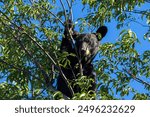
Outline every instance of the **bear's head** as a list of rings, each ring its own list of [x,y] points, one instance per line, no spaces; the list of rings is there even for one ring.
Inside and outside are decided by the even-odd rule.
[[[107,27],[106,26],[102,26],[95,32],[97,33],[85,34],[77,34],[75,38],[76,44],[75,43],[78,53],[78,55],[83,62],[84,63],[88,63],[92,61],[97,53],[99,48],[99,41],[106,35],[107,31]]]

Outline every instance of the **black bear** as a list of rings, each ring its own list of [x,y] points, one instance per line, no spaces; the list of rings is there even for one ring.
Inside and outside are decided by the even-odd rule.
[[[74,27],[72,22],[69,19],[69,21],[65,23],[64,37],[63,37],[60,49],[62,54],[65,52],[69,53],[68,54],[67,58],[70,62],[67,66],[63,67],[62,68],[62,72],[69,82],[69,84],[66,82],[62,75],[59,75],[57,82],[57,89],[62,92],[62,93],[68,97],[72,98],[73,97],[73,93],[70,90],[68,86],[70,85],[72,88],[74,93],[79,93],[80,91],[80,87],[74,83],[77,78],[78,80],[79,76],[85,76],[93,79],[94,82],[91,82],[91,86],[87,89],[95,91],[96,85],[95,78],[96,80],[96,74],[94,71],[92,63],[93,60],[98,51],[99,47],[99,41],[106,35],[107,31],[107,27],[106,26],[102,26],[95,32],[97,33],[85,34],[79,34],[78,32],[74,31]]]

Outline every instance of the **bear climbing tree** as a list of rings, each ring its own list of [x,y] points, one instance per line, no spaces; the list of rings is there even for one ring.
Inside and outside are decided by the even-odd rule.
[[[106,35],[107,31],[107,27],[105,26],[100,26],[96,32],[97,33],[85,34],[81,34],[75,31],[74,32],[74,27],[72,22],[71,20],[67,20],[69,21],[65,22],[64,36],[62,39],[60,50],[62,54],[67,53],[66,59],[69,60],[69,63],[61,68],[64,75],[65,76],[59,75],[57,82],[57,89],[62,92],[62,93],[68,97],[72,98],[74,94],[82,92],[81,91],[80,85],[78,82],[81,78],[82,76],[86,77],[86,81],[84,82],[90,82],[88,87],[87,87],[83,90],[90,91],[94,91],[95,93],[96,83],[96,74],[94,71],[93,65],[92,62],[98,51],[99,47],[99,41]],[[69,85],[73,89],[72,92],[69,88]],[[68,82],[64,81],[67,80]],[[63,63],[64,62],[60,63],[63,64]],[[65,77],[65,78],[62,77],[66,76]]]

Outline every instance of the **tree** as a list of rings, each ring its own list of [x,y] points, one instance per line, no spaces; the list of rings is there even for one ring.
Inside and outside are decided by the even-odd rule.
[[[98,56],[97,54],[98,59],[93,62],[97,76],[97,84],[96,99],[124,99],[126,97],[130,97],[130,99],[150,99],[150,94],[148,93],[150,90],[150,50],[147,50],[142,53],[137,52],[136,44],[143,40],[138,38],[136,33],[129,29],[122,29],[125,27],[129,26],[129,24],[134,22],[143,26],[144,27],[149,28],[143,37],[149,44],[150,28],[150,14],[147,9],[141,10],[137,10],[137,7],[141,7],[146,4],[149,5],[150,1],[148,0],[126,0],[121,1],[113,0],[81,0],[83,1],[69,0],[60,1],[52,0],[9,0],[11,1],[1,0],[0,3],[0,82],[0,99],[56,99],[67,98],[55,89],[55,80],[61,71],[61,66],[64,66],[70,62],[66,59],[67,53],[63,55],[59,52],[61,39],[63,37],[64,21],[70,19],[75,22],[73,18],[73,8],[76,3],[81,5],[83,9],[82,10],[88,14],[84,17],[80,17],[75,21],[79,24],[74,23],[75,27],[78,27],[79,31],[83,32],[87,30],[92,31],[97,27],[104,24],[110,24],[112,20],[116,20],[117,22],[116,28],[122,30],[118,37],[117,41],[114,43],[111,42],[100,45]],[[75,95],[74,99],[91,99],[85,92],[81,92],[81,94]],[[137,90],[132,86],[137,84],[135,83],[140,83],[140,86],[145,88],[143,94]],[[64,65],[60,65],[60,61],[64,61]],[[148,24],[144,24],[146,20]],[[81,79],[80,84],[83,84]]]

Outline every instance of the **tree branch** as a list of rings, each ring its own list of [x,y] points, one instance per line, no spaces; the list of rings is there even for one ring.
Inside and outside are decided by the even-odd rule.
[[[130,19],[129,18],[129,22],[126,23],[133,22],[134,22],[144,27],[150,27],[150,26],[145,25],[137,21]]]
[[[126,12],[139,14],[144,15],[142,14],[147,15],[150,13],[146,11],[135,10],[131,11],[127,10],[123,10]]]
[[[14,35],[13,34],[14,39],[18,42],[21,47],[32,60],[33,58],[33,63],[35,63],[35,64],[40,70],[45,79],[47,85],[49,85],[49,79],[48,81],[49,77],[45,71],[42,66],[36,59],[32,57],[33,54],[27,50],[20,40],[17,38],[19,37],[17,37]]]
[[[131,76],[133,77],[133,79],[140,83],[144,84],[150,87],[150,84],[144,81],[137,77],[128,70],[126,69],[122,69],[125,71]]]
[[[50,82],[48,81],[49,77],[42,67],[42,65],[35,59],[33,59],[33,63],[35,63],[40,70],[45,79],[47,85],[50,85],[48,83]],[[17,39],[19,38],[17,37],[16,36],[12,34],[14,38],[19,44],[21,47],[32,60],[32,53],[28,51],[22,43],[21,40]],[[8,15],[5,15],[0,9],[0,14],[1,12],[3,16],[5,16],[8,21],[13,25],[19,29],[21,27],[18,26],[9,19],[10,18],[6,16]],[[29,36],[24,30],[24,33],[28,35],[32,40],[35,44],[35,40],[30,37],[32,36]],[[36,44],[40,47],[41,47],[42,51],[44,49],[36,42]],[[13,30],[12,27],[8,26],[9,27]],[[55,66],[56,65],[54,61],[51,62],[54,62]],[[47,53],[44,54],[49,55]],[[52,60],[50,56],[49,56],[52,61],[53,59]],[[5,25],[7,25],[6,23]],[[20,33],[19,31],[18,33]]]
[[[69,17],[71,17],[71,21],[73,21],[73,17],[72,4],[72,0],[71,0],[71,4],[69,1],[70,0],[66,0],[69,8]]]
[[[68,19],[67,16],[66,9],[63,2],[61,1],[63,0],[60,0],[60,2],[62,6],[64,13],[65,21],[69,20]]]
[[[60,18],[56,16],[56,15],[46,8],[45,7],[41,7],[44,9],[54,16],[56,19],[57,20],[64,26],[64,24]]]
[[[50,84],[49,79],[48,81],[49,77],[45,71],[40,63],[34,58],[32,58],[32,53],[28,51],[22,43],[21,40],[17,39],[19,38],[17,37],[14,35],[13,34],[14,39],[18,42],[21,47],[30,58],[33,59],[33,63],[35,63],[35,64],[40,70],[45,79],[45,81],[48,88],[49,86],[52,91],[56,91]],[[20,32],[20,30],[18,33],[27,35],[41,50],[45,53],[55,66],[60,72],[60,73],[63,77],[67,83],[68,84],[70,83],[65,79],[67,79],[65,75],[63,73],[60,66],[59,67],[59,62],[57,66],[57,64],[54,60],[44,49],[39,43],[35,41],[35,39],[26,32],[24,31]],[[11,22],[9,18],[1,11],[0,11],[6,18],[9,22],[15,26],[15,27],[20,28],[20,27],[15,24],[16,23]],[[65,98],[66,99],[68,99],[67,96],[63,95]],[[73,91],[72,86],[71,88],[70,86],[70,90]],[[13,30],[12,27],[8,26],[9,27]],[[73,92],[71,93],[74,94]]]

